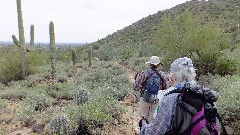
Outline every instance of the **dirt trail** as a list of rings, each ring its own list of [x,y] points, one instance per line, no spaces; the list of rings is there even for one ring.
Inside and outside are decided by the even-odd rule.
[[[138,126],[139,118],[140,120],[138,108],[139,107],[135,97],[133,99],[133,96],[135,92],[128,94],[124,100],[119,102],[127,108],[127,112],[124,114],[123,115],[122,120],[121,118],[120,124],[116,124],[116,126],[108,127],[108,130],[111,131],[107,133],[110,135],[112,134],[121,135],[139,135],[140,133],[140,131]],[[129,77],[129,81],[133,86],[134,81],[135,73],[127,68],[125,67],[124,67],[127,71],[127,73]],[[134,102],[133,100],[135,98]]]
[[[68,83],[71,83],[75,81],[76,77],[79,73],[81,69],[82,68],[77,67],[77,71],[74,76],[68,78]]]

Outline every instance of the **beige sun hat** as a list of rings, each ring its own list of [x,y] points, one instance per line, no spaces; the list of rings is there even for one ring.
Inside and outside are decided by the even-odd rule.
[[[161,62],[160,64],[160,60],[158,56],[151,56],[148,62],[145,63],[147,64],[151,64],[155,65],[162,64]]]

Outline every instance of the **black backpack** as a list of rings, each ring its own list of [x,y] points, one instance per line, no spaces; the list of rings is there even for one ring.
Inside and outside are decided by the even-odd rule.
[[[217,98],[214,93],[210,90],[199,86],[198,85],[192,86],[189,84],[185,84],[182,88],[171,91],[164,96],[166,96],[173,93],[179,93],[177,100],[176,108],[174,116],[172,119],[171,126],[171,130],[166,133],[166,135],[196,135],[200,134],[209,135],[218,135],[218,131],[216,127],[216,120],[218,119],[221,124],[224,134],[227,135],[227,134],[226,130],[218,113],[217,114],[217,109],[212,102],[216,102]]]

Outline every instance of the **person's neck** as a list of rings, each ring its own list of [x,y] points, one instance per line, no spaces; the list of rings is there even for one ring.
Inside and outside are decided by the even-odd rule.
[[[159,69],[155,67],[150,67],[150,69],[154,70],[152,71],[157,71]]]

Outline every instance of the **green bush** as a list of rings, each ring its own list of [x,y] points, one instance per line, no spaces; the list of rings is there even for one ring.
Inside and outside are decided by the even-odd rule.
[[[54,85],[48,86],[48,89],[47,87],[46,91],[48,94],[49,95],[54,98],[59,99],[63,99],[70,100],[74,99],[76,92],[76,87],[78,87],[73,84],[69,83],[55,83]]]
[[[223,58],[218,59],[216,67],[216,72],[221,75],[232,75],[237,72],[238,68],[237,70],[239,64],[238,64],[236,60],[230,58],[226,58],[222,57]]]
[[[85,63],[85,65],[81,70],[78,76],[77,77],[76,83],[82,85],[80,84],[85,84],[90,90],[96,88],[96,87],[100,87],[111,93],[116,97],[120,99],[123,96],[128,92],[130,91],[131,85],[128,80],[129,80],[126,70],[122,66],[115,62],[96,62],[91,68],[87,67]]]
[[[24,106],[28,106],[29,105],[33,107],[35,111],[40,111],[40,112],[45,110],[46,108],[51,106],[53,102],[53,99],[48,96],[46,95],[48,94],[40,93],[36,93],[34,94],[29,94],[24,101]]]
[[[66,68],[65,67],[65,71],[68,77],[72,77],[76,74],[77,70],[76,66],[71,64],[68,64]]]
[[[200,54],[196,57],[193,57],[193,60],[195,65],[198,70],[197,69],[197,74],[201,75],[205,75],[209,73],[223,75],[233,75],[237,70],[237,61],[232,58],[227,57],[224,53],[222,53],[213,51],[211,52],[205,52]]]
[[[1,66],[0,67],[0,82],[7,83],[11,82],[9,81],[14,81],[23,79],[22,76],[22,72],[21,68],[20,57],[19,52],[15,51],[12,51],[8,52],[3,52],[3,56],[0,57]],[[30,74],[34,74],[38,72],[45,66],[46,66],[49,60],[47,53],[43,51],[40,52],[36,51],[33,50],[33,51],[28,52],[28,60],[29,72]]]
[[[71,55],[72,57],[71,53],[72,52],[67,49],[60,49],[62,50],[58,50],[57,53],[57,58],[55,58],[59,61],[66,62],[70,62],[72,58]]]
[[[18,52],[12,52],[8,53],[7,55],[7,53],[3,56],[1,57],[0,61],[1,65],[0,68],[0,82],[7,83],[13,80],[18,80],[22,79],[21,63],[20,62],[19,58],[20,56]]]
[[[17,87],[13,88],[8,88],[5,90],[1,91],[0,96],[0,98],[5,99],[21,99],[25,98],[28,94],[28,89],[21,87]]]
[[[2,110],[2,109],[7,107],[7,103],[6,105],[5,100],[1,99],[0,100],[0,110]]]
[[[31,126],[34,122],[36,120],[35,116],[36,118],[37,112],[35,110],[34,106],[28,105],[24,105],[26,106],[21,107],[19,111],[17,113],[18,119],[24,122],[25,126]]]
[[[141,57],[139,58],[131,58],[128,62],[129,64],[128,65],[131,70],[136,72],[140,72],[149,68],[149,65],[145,63],[149,60],[149,57]]]
[[[33,74],[38,73],[43,68],[47,65],[48,65],[48,64],[50,60],[50,58],[47,52],[45,51],[31,50],[28,54],[28,59],[29,63],[28,61],[30,72],[28,73]]]
[[[225,120],[231,122],[238,124],[239,125],[234,125],[239,127],[240,117],[239,118],[240,108],[240,90],[239,92],[240,84],[240,76],[236,75],[232,75],[234,76],[218,77],[211,83],[212,87],[218,90],[220,96],[217,102],[218,109],[220,114],[223,116],[229,116],[229,119]]]

